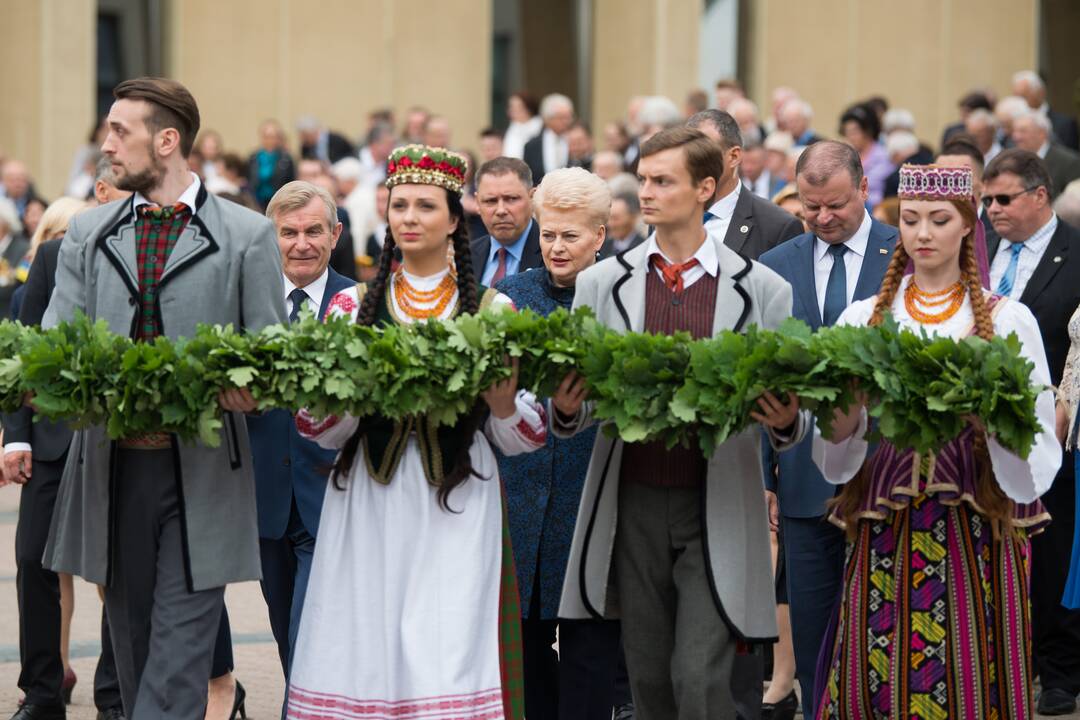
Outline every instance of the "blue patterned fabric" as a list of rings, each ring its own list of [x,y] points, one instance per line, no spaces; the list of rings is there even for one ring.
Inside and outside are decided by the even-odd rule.
[[[538,605],[541,619],[555,619],[557,613],[581,496],[596,433],[594,428],[567,439],[557,439],[550,433],[545,447],[531,453],[507,457],[496,451],[501,477],[505,486],[510,530],[518,577],[523,617],[531,617],[533,592],[540,592]],[[553,287],[545,268],[535,268],[509,277],[497,284],[496,289],[510,298],[519,310],[529,309],[545,317],[561,306],[569,310],[573,300],[573,288]]]

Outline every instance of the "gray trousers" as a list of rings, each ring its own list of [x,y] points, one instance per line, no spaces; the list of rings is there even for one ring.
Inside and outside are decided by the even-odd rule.
[[[736,660],[736,641],[719,614],[709,586],[702,543],[701,494],[698,489],[656,487],[627,482],[621,483],[614,560],[625,653],[637,720],[720,720],[737,718],[731,682]],[[757,690],[760,705],[760,685]]]
[[[186,576],[183,533],[172,450],[123,450],[118,451],[113,512],[115,527],[111,585],[104,591],[125,714],[129,720],[192,719],[204,716],[215,639],[224,604],[224,587],[189,593]]]

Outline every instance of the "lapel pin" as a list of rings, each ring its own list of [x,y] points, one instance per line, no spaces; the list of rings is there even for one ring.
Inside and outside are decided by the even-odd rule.
[[[888,254],[888,250],[884,248],[879,248],[879,254],[883,255],[887,255]]]
[[[748,232],[749,228],[747,225],[742,225],[740,228],[740,232],[744,234]]]
[[[1055,263],[1059,263],[1062,261],[1062,257],[1060,256],[1056,256],[1053,258],[1053,262]]]

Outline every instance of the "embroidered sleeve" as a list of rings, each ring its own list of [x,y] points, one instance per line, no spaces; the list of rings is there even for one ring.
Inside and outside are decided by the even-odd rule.
[[[295,423],[301,436],[314,442],[325,449],[340,449],[355,430],[358,425],[358,419],[347,415],[340,418],[336,416],[330,416],[326,418],[315,418],[306,409],[302,409],[295,415]]]
[[[545,408],[540,404],[532,393],[523,390],[518,392],[516,399],[516,412],[508,418],[501,419],[490,416],[486,425],[486,434],[490,441],[506,455],[515,455],[533,451],[545,445],[547,441],[547,416]]]
[[[334,295],[331,299],[327,307],[327,316],[336,315],[346,315],[355,320],[359,307],[356,297],[356,292],[355,288],[350,288]]]

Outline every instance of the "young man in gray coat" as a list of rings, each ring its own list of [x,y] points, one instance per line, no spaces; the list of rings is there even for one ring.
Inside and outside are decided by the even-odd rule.
[[[224,414],[219,448],[158,433],[111,442],[99,426],[75,434],[67,461],[45,553],[45,564],[54,571],[75,574],[104,587],[106,601],[126,717],[188,719],[203,716],[215,636],[227,583],[259,579],[260,567],[251,453],[242,415],[256,408],[250,393],[230,388],[218,397]],[[142,341],[193,335],[198,323],[231,324],[245,331],[285,321],[280,259],[272,224],[266,218],[209,194],[189,168],[186,159],[199,128],[198,107],[187,89],[173,80],[140,77],[117,85],[102,151],[111,159],[119,188],[132,191],[134,196],[86,212],[73,219],[60,251],[55,289],[42,324],[45,329],[72,319],[77,311],[107,322],[112,331]]]
[[[765,503],[762,489],[759,430],[755,427],[727,440],[707,459],[697,448],[665,450],[663,442],[627,443],[598,434],[584,488],[558,615],[570,619],[594,617],[619,618],[638,720],[734,720],[742,688],[732,688],[738,643],[772,642],[777,633]],[[641,146],[639,196],[644,220],[657,230],[644,244],[586,270],[578,278],[574,307],[590,306],[599,320],[617,331],[669,333],[687,331],[698,338],[755,325],[773,329],[791,314],[791,288],[779,275],[726,247],[724,239],[702,227],[701,217],[725,168],[721,148],[696,129],[680,127],[662,131]],[[779,451],[791,446],[803,437],[809,421],[793,396],[782,401],[766,393],[752,417],[763,424]],[[593,423],[591,403],[584,403],[583,383],[570,375],[553,398],[552,428],[560,436],[570,436]]]

